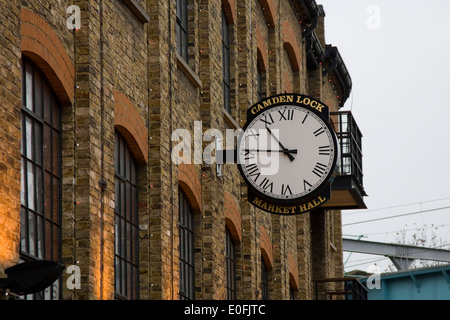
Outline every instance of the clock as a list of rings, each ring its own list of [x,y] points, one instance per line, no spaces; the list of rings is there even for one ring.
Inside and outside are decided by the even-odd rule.
[[[330,181],[335,172],[338,151],[336,135],[329,123],[329,110],[327,106],[315,99],[303,95],[287,94],[275,96],[262,100],[248,110],[247,123],[239,139],[237,149],[237,160],[239,169],[249,188],[261,198],[279,205],[286,205],[299,204],[302,200],[311,199],[321,191]]]

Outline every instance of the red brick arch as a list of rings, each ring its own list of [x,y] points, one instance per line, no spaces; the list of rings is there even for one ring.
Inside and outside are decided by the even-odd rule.
[[[268,52],[266,42],[262,33],[261,29],[257,26],[256,27],[256,42],[257,46],[258,64],[261,70],[262,71],[267,72],[268,70]]]
[[[263,9],[263,14],[264,12],[265,19],[269,27],[273,28],[275,26],[275,22],[277,18],[276,6],[273,0],[259,0],[260,5]]]
[[[222,0],[222,6],[225,13],[226,18],[229,24],[235,24],[236,22],[236,4],[235,0]]]
[[[192,208],[196,212],[202,212],[201,191],[201,185],[198,176],[194,167],[192,164],[187,164],[183,163],[178,166],[178,179],[179,187],[183,190],[187,197]]]
[[[297,40],[296,34],[290,22],[285,19],[282,24],[282,36],[284,47],[288,55],[293,71],[298,72],[300,69],[300,56],[301,58],[300,50],[300,46]]]
[[[242,220],[240,210],[233,196],[228,192],[224,192],[224,203],[225,221],[226,225],[230,231],[233,238],[235,242],[241,242],[242,238]]]
[[[148,162],[148,130],[141,116],[135,106],[131,102],[126,95],[119,91],[114,91],[114,125],[116,130],[120,132],[125,139],[130,149],[138,163],[143,164]]]
[[[60,101],[64,105],[73,103],[74,92],[75,70],[70,58],[60,40],[54,31],[44,19],[36,13],[26,8],[21,8],[21,50],[22,54],[33,60],[45,75]]]
[[[298,269],[298,265],[296,260],[290,252],[288,255],[288,260],[287,262],[289,275],[290,283],[294,290],[298,290],[299,286]]]

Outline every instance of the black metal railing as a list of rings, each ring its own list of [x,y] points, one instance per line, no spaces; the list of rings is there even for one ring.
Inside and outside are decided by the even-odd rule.
[[[351,112],[349,111],[340,111],[338,112],[331,112],[330,114],[332,121],[335,126],[337,136],[340,150],[340,165],[339,174],[342,176],[353,176],[356,180],[362,190],[363,190],[363,174],[362,151],[362,134]]]
[[[338,278],[318,279],[314,280],[315,288],[316,300],[333,300],[337,299],[344,300],[367,300],[368,290],[357,278],[350,278],[346,277],[344,278]]]

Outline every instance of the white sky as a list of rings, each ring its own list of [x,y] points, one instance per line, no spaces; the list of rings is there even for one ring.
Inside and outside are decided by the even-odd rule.
[[[343,234],[348,235],[369,235],[363,239],[371,241],[396,242],[396,232],[405,229],[412,230],[433,224],[439,227],[434,231],[439,241],[450,244],[450,209],[438,210],[368,223],[345,226],[350,223],[450,206],[450,126],[448,122],[450,115],[450,0],[317,0],[317,4],[323,4],[326,15],[325,26],[326,43],[337,46],[351,75],[353,83],[352,94],[342,110],[351,110],[363,134],[364,187],[369,196],[365,198],[368,211],[343,211]],[[360,263],[383,258],[353,253],[344,270],[362,269],[366,271],[369,264]],[[383,272],[391,262],[387,259],[377,262]],[[431,246],[431,232],[432,228],[428,228],[427,245]],[[377,21],[376,10],[380,14]],[[345,252],[344,261],[349,256]],[[388,209],[374,210],[394,206]]]

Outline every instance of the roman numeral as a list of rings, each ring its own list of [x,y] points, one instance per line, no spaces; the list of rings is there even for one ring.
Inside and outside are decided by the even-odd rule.
[[[270,182],[270,180],[266,178],[263,178],[265,179],[261,182],[260,187],[264,189],[266,192],[270,187],[270,192],[273,192],[273,182]]]
[[[302,124],[304,124],[309,115],[309,113],[307,113],[304,118],[302,122]]]
[[[313,186],[307,181],[305,180],[303,181],[304,185],[304,190],[307,190],[311,188]]]
[[[293,120],[294,114],[294,110],[288,109],[283,109],[285,110],[280,110],[278,111],[281,117],[280,117],[279,121],[284,120]]]
[[[270,125],[274,123],[274,121],[271,114],[268,114],[268,117],[266,114],[265,119],[259,119],[263,122],[269,125]]]
[[[311,171],[319,177],[321,177],[326,172],[327,166],[321,163],[317,163],[315,167],[315,168]]]
[[[255,158],[255,154],[254,153],[249,151],[250,150],[245,150],[245,158],[246,162],[248,160],[254,159]]]
[[[328,156],[331,154],[331,147],[329,146],[323,146],[319,147],[319,155],[323,155]]]
[[[316,137],[317,137],[325,132],[325,129],[322,127],[320,128],[313,133],[315,136]]]
[[[283,195],[287,195],[288,191],[290,196],[291,194],[292,196],[292,192],[289,185],[285,186],[283,183],[281,189],[281,194]]]
[[[256,164],[251,164],[247,166],[246,167],[247,173],[250,178],[251,178],[256,182],[260,175],[258,167]],[[256,178],[254,178],[253,179],[254,175]]]

